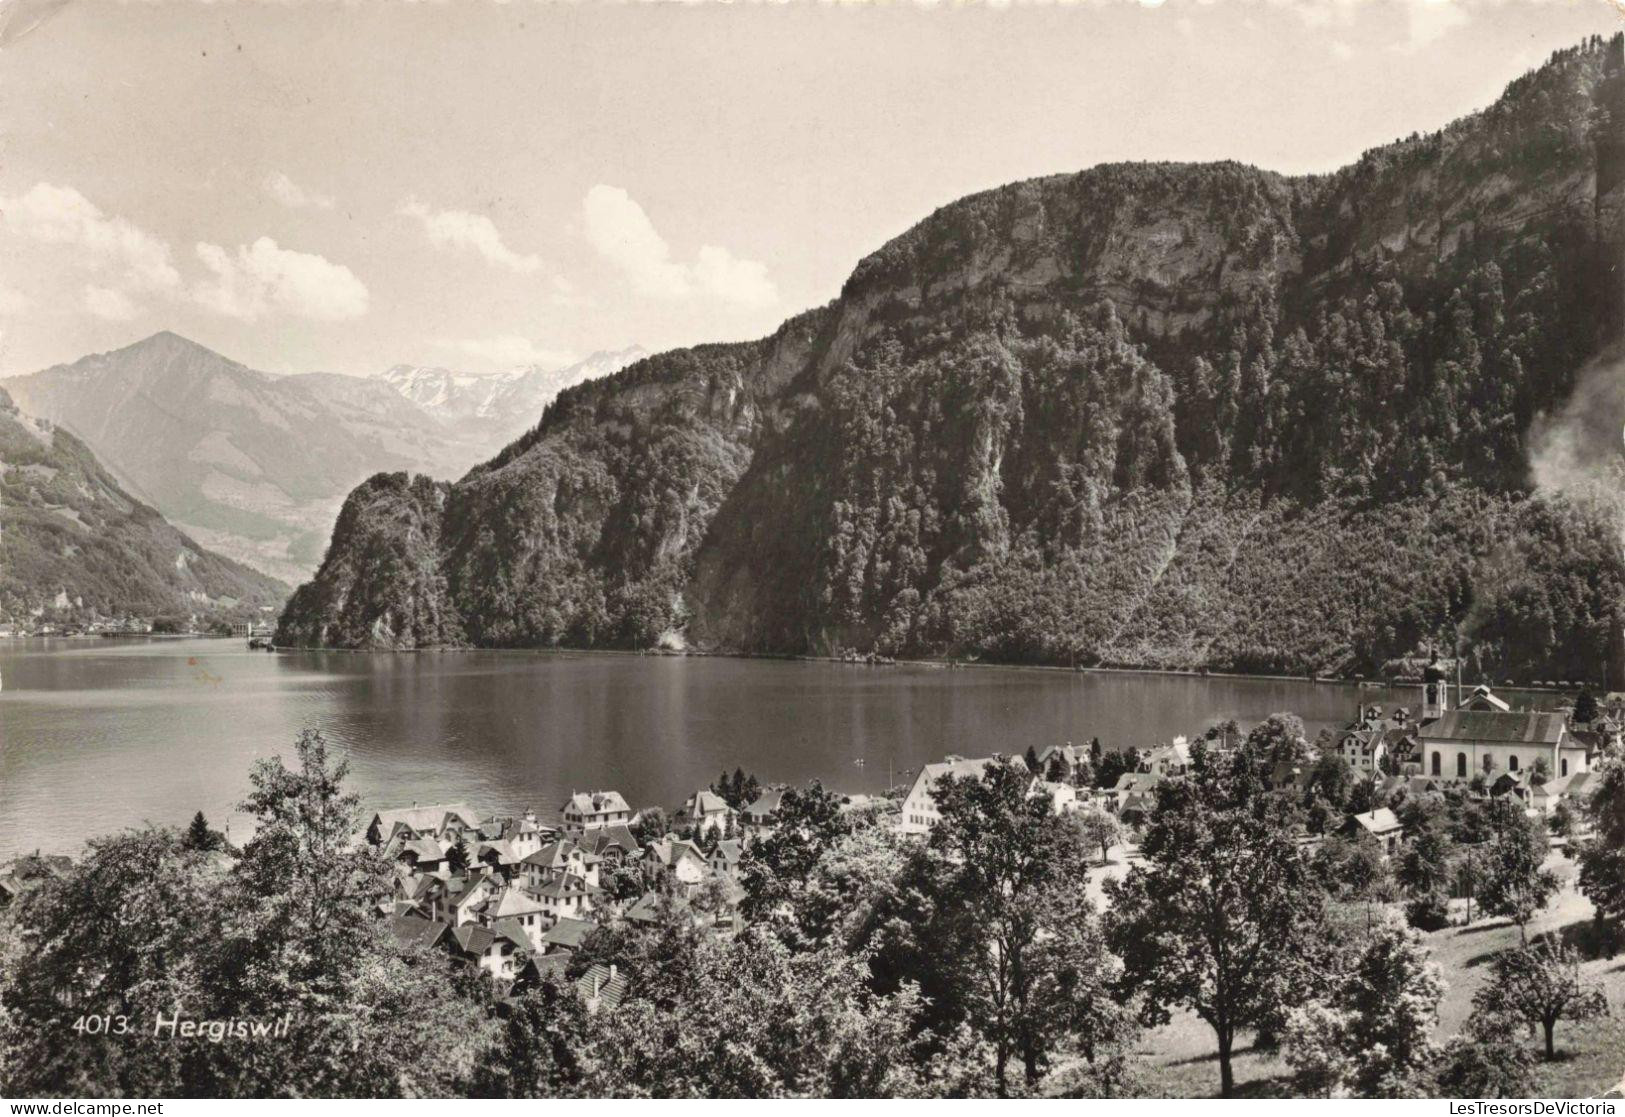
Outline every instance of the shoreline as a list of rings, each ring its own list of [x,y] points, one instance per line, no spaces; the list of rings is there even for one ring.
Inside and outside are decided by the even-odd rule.
[[[281,653],[424,655],[429,654],[459,654],[483,652],[663,658],[670,659],[697,658],[817,663],[869,668],[906,667],[946,670],[972,669],[1045,672],[1071,674],[1134,675],[1212,679],[1283,682],[1364,689],[1398,689],[1421,685],[1421,678],[1343,678],[1302,674],[1258,673],[1187,668],[1163,668],[1147,666],[1071,666],[1052,664],[928,658],[891,659],[883,662],[799,653],[757,653],[730,651],[592,648],[560,645],[552,647],[508,647],[442,646],[422,648],[369,648],[275,646],[270,650]],[[1599,696],[1608,693],[1604,682],[1577,681],[1574,686],[1550,685],[1536,682],[1496,686],[1503,691],[1561,694],[1576,690],[1589,690]],[[1462,686],[1476,685],[1463,678]]]

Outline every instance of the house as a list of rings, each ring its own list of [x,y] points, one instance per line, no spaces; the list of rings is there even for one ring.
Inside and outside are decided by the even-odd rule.
[[[594,964],[578,979],[576,987],[590,1012],[601,1008],[612,1011],[622,1003],[628,990],[628,983],[624,974],[619,973],[615,964]]]
[[[1371,778],[1390,771],[1383,765],[1390,752],[1390,732],[1396,727],[1393,721],[1384,715],[1380,706],[1373,705],[1362,708],[1355,720],[1345,727],[1337,739],[1336,750],[1356,776]]]
[[[1075,782],[1081,772],[1087,772],[1090,767],[1090,755],[1088,749],[1068,743],[1064,745],[1050,745],[1039,752],[1037,757],[1039,762],[1038,774],[1047,779],[1058,777],[1061,782]]]
[[[500,892],[504,885],[488,877],[471,878],[452,878],[448,880],[447,903],[449,920],[455,927],[478,922],[478,914],[481,907]]]
[[[696,792],[687,799],[677,811],[674,820],[680,826],[693,828],[696,836],[700,836],[709,830],[715,830],[720,833],[725,831],[729,820],[735,813],[725,800],[708,788]]]
[[[738,868],[742,855],[742,843],[735,839],[725,839],[718,842],[708,859],[708,865],[713,874],[719,876],[732,877]]]
[[[660,895],[656,892],[650,891],[645,893],[625,912],[624,917],[628,922],[643,925],[654,925],[660,923]]]
[[[552,879],[534,890],[542,905],[544,916],[548,928],[565,918],[579,918],[594,910],[592,891],[585,879],[569,872],[555,873]]]
[[[506,930],[500,933],[477,923],[466,923],[452,930],[453,953],[469,966],[481,970],[496,980],[511,980],[516,974],[516,959],[525,943],[522,936],[517,940]]]
[[[522,868],[525,878],[532,888],[538,888],[554,874],[562,872],[570,873],[595,886],[599,883],[599,857],[592,855],[572,840],[565,838],[550,843],[524,859]]]
[[[1487,685],[1479,684],[1458,704],[1458,709],[1482,712],[1508,712],[1512,709],[1509,704],[1493,694]]]
[[[388,929],[402,951],[425,950],[444,945],[451,935],[451,928],[445,922],[424,918],[420,914],[392,914],[387,921]]]
[[[573,831],[582,832],[616,824],[627,825],[632,821],[632,811],[623,796],[618,791],[574,792],[561,808],[565,828]]]
[[[1052,813],[1058,815],[1079,809],[1077,789],[1068,783],[1038,780],[1030,793],[1032,797],[1049,799]]]
[[[592,932],[597,929],[597,924],[588,920],[567,917],[561,919],[542,936],[542,950],[549,952],[578,950]]]
[[[709,861],[695,843],[669,836],[653,843],[644,849],[645,877],[653,882],[662,881],[690,892],[703,881],[709,872]]]
[[[1150,751],[1141,761],[1138,767],[1139,772],[1152,774],[1160,779],[1185,774],[1190,767],[1190,755],[1187,737],[1181,736],[1175,738],[1171,744],[1158,747]]]
[[[1107,809],[1120,815],[1148,812],[1155,804],[1155,787],[1162,780],[1152,772],[1124,772],[1105,797]]]
[[[376,846],[382,846],[399,829],[404,828],[413,837],[444,838],[467,831],[478,831],[480,824],[478,815],[465,804],[385,810],[375,813],[366,831],[367,841]]]
[[[997,764],[1023,763],[1000,756],[970,759],[951,755],[942,762],[923,764],[903,802],[898,831],[906,835],[924,835],[929,833],[940,817],[933,795],[933,787],[945,777],[983,779],[990,766]]]
[[[1546,759],[1551,776],[1566,776],[1589,770],[1589,755],[1585,745],[1569,736],[1563,715],[1551,712],[1486,710],[1451,710],[1419,728],[1418,737],[1428,776],[1463,781],[1480,772],[1492,780],[1499,771],[1516,772],[1533,766],[1538,757]]]
[[[1546,815],[1551,814],[1560,802],[1568,801],[1575,809],[1584,806],[1590,793],[1595,787],[1594,778],[1596,773],[1592,771],[1583,771],[1566,777],[1560,776],[1549,779],[1542,784],[1531,784],[1527,801],[1530,808]]]
[[[475,914],[481,924],[493,928],[512,924],[524,938],[528,948],[539,952],[543,950],[543,936],[556,920],[552,907],[539,895],[526,888],[510,885],[488,900]]]
[[[774,788],[764,792],[752,803],[748,805],[743,813],[743,824],[747,833],[753,837],[761,837],[770,834],[775,826],[784,795],[784,788]]]
[[[1354,838],[1369,837],[1376,841],[1386,857],[1396,852],[1403,839],[1403,826],[1393,811],[1387,808],[1379,808],[1371,811],[1350,815],[1341,830],[1345,835]]]
[[[588,857],[597,857],[602,864],[617,868],[636,858],[640,851],[640,846],[629,829],[624,824],[615,824],[584,831],[578,843]]]

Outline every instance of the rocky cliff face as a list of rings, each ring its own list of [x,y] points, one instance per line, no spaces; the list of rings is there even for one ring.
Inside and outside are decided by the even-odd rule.
[[[1625,82],[1619,40],[1586,42],[1515,83],[1495,105],[1440,132],[1377,149],[1336,175],[1292,179],[1236,164],[1110,166],[1008,186],[950,204],[860,263],[835,303],[792,320],[767,340],[665,353],[560,395],[537,428],[446,491],[438,532],[404,531],[393,545],[445,579],[438,610],[475,643],[643,646],[662,638],[727,650],[806,652],[840,647],[1037,660],[1309,670],[1369,665],[1469,627],[1484,665],[1580,669],[1604,638],[1620,581],[1618,556],[1577,512],[1528,493],[1525,436],[1534,417],[1566,399],[1580,367],[1620,337],[1625,232]],[[302,639],[415,646],[381,600],[356,613],[357,539],[339,530],[317,579],[290,604],[283,630]],[[1529,563],[1581,563],[1532,586]],[[427,643],[448,639],[449,625],[428,626]],[[342,619],[314,603],[345,601]]]

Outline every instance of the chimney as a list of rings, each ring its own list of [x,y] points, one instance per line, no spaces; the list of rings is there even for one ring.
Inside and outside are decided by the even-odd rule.
[[[616,964],[612,963],[609,966],[609,980],[614,981],[617,975],[617,968]]]

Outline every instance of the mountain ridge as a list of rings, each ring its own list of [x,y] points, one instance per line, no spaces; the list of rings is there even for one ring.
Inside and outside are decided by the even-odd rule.
[[[0,382],[25,409],[75,432],[90,445],[122,485],[211,548],[295,582],[316,566],[346,492],[378,469],[416,469],[459,475],[535,421],[548,398],[547,379],[519,369],[505,397],[493,401],[494,413],[463,422],[428,411],[384,378],[314,372],[276,376],[256,370],[166,329],[123,347]],[[568,378],[599,374],[605,366],[582,363],[560,372]]]
[[[202,615],[260,620],[259,609],[281,603],[289,587],[206,549],[165,521],[159,513],[125,491],[82,441],[60,427],[24,414],[0,387],[0,606],[0,617],[24,621],[48,613],[70,616],[93,612],[105,616]]]
[[[1591,672],[1618,617],[1622,580],[1617,538],[1563,498],[1529,491],[1527,435],[1535,418],[1562,405],[1589,361],[1622,336],[1618,261],[1625,248],[1625,81],[1620,38],[1589,40],[1518,80],[1492,105],[1439,131],[1375,149],[1333,174],[1290,177],[1237,164],[1114,164],[1007,185],[951,202],[858,262],[836,300],[791,319],[766,339],[665,352],[558,395],[535,427],[451,486],[377,477],[351,494],[352,522],[377,528],[364,538],[335,535],[322,571],[291,598],[280,627],[288,642],[366,646],[686,645],[739,652],[875,652],[1292,672],[1361,670],[1448,640],[1469,642],[1483,670]],[[399,600],[348,593],[376,546],[423,574]],[[382,531],[403,498],[416,509],[409,538]]]

